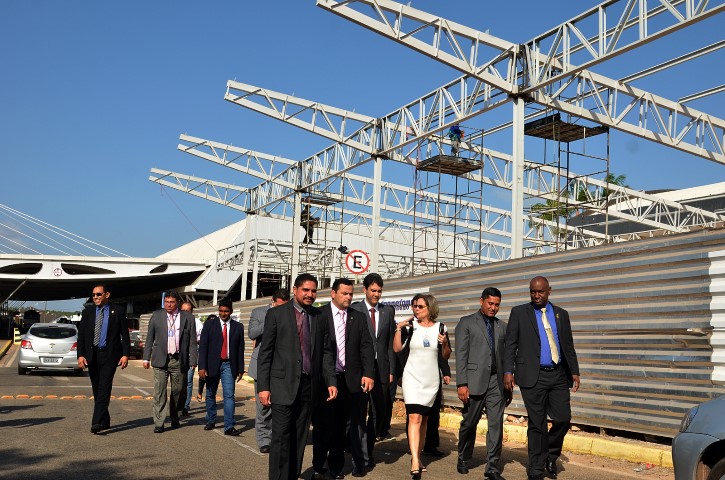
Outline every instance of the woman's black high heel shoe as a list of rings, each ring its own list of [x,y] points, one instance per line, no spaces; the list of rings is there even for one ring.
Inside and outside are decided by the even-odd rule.
[[[421,469],[419,468],[415,470],[412,469],[412,458],[411,461],[411,472],[410,470],[411,478],[413,480],[421,480],[422,476],[421,475]]]

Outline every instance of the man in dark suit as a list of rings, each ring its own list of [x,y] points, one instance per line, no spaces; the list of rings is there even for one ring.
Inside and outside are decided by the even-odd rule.
[[[480,299],[480,309],[473,314],[461,318],[455,329],[457,374],[456,378],[458,398],[464,403],[462,424],[460,424],[459,435],[457,471],[462,474],[468,474],[467,461],[471,459],[475,442],[477,425],[485,408],[487,417],[488,429],[486,440],[488,463],[484,477],[494,480],[502,480],[499,465],[501,456],[503,436],[503,418],[505,404],[510,403],[510,395],[505,395],[503,381],[503,361],[506,330],[506,324],[496,317],[500,307],[501,293],[497,288],[489,287],[483,290]]]
[[[366,437],[365,414],[369,401],[368,396],[374,385],[374,349],[372,337],[366,324],[366,319],[360,311],[349,308],[353,295],[353,282],[345,278],[337,278],[332,286],[331,302],[321,308],[323,318],[327,321],[330,334],[330,340],[336,353],[336,373],[338,393],[336,400],[328,403],[322,402],[318,404],[313,414],[313,458],[314,478],[324,480],[324,466],[326,459],[332,478],[343,478],[344,452],[347,422],[349,418],[349,445],[352,455],[353,477],[361,477],[365,475],[365,459]]]
[[[269,462],[269,480],[297,479],[301,472],[302,462],[309,429],[311,412],[318,402],[335,400],[337,393],[335,366],[335,355],[330,341],[327,322],[320,318],[321,311],[313,306],[317,292],[317,280],[312,274],[304,273],[295,278],[292,301],[270,309],[266,314],[263,337],[258,355],[257,378],[259,385],[258,399],[263,406],[272,406],[272,439]],[[327,386],[327,399],[320,394]]]
[[[514,307],[509,317],[505,345],[504,364],[504,387],[509,393],[518,383],[528,415],[528,479],[541,480],[544,470],[554,479],[557,475],[556,459],[560,456],[564,438],[571,422],[570,387],[574,393],[580,387],[579,367],[573,341],[570,320],[567,311],[551,304],[548,300],[551,290],[547,279],[539,275],[530,281],[530,303]],[[547,414],[552,422],[551,430],[547,430]]]
[[[189,312],[180,310],[181,296],[175,291],[164,292],[164,309],[154,311],[149,322],[148,331],[144,348],[143,367],[148,370],[153,365],[154,393],[153,415],[154,421],[154,433],[163,433],[167,401],[167,385],[170,380],[171,388],[169,403],[169,413],[172,428],[180,427],[179,414],[185,404],[187,373],[189,368],[197,366],[198,350],[196,339],[196,324],[194,315]]]
[[[91,433],[97,434],[102,430],[110,428],[110,415],[108,410],[112,389],[113,378],[118,365],[123,369],[127,366],[130,347],[130,341],[125,314],[125,308],[116,305],[111,306],[108,301],[111,293],[100,283],[93,288],[92,295],[93,306],[88,306],[83,310],[78,331],[77,350],[78,368],[88,368],[94,397],[94,409],[91,425]]]
[[[285,289],[277,289],[272,296],[272,300],[270,304],[253,309],[250,315],[248,334],[249,338],[253,340],[253,349],[248,372],[249,376],[255,380],[255,395],[259,395],[257,377],[257,371],[258,353],[262,339],[266,314],[270,308],[281,305],[289,301],[290,297],[289,292]],[[271,409],[262,405],[259,401],[255,401],[256,409],[255,426],[256,440],[261,453],[270,453],[271,431]]]
[[[366,430],[367,440],[364,454],[367,467],[372,468],[375,464],[373,454],[374,444],[377,438],[381,438],[388,433],[390,420],[388,412],[392,413],[392,400],[389,393],[389,386],[394,380],[394,363],[395,355],[392,348],[392,341],[395,329],[395,311],[393,307],[379,303],[383,290],[383,279],[378,273],[370,273],[363,279],[364,300],[352,304],[351,308],[365,314],[366,323],[372,339],[375,352],[375,368],[374,385],[369,397],[370,401],[367,407],[367,421]]]
[[[228,299],[222,299],[218,304],[219,318],[210,316],[204,324],[199,344],[199,377],[206,380],[206,413],[204,430],[214,430],[217,413],[216,394],[221,380],[223,391],[224,435],[239,436],[242,431],[235,428],[235,382],[242,378],[244,370],[244,328],[242,324],[231,320],[231,316],[233,308],[232,301]]]

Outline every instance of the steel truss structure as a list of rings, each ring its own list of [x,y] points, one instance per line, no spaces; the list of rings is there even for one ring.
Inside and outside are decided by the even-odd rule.
[[[612,79],[589,70],[598,64],[725,11],[725,1],[697,0],[609,0],[520,45],[390,0],[317,0],[318,6],[461,71],[464,75],[382,117],[369,116],[236,81],[228,81],[225,100],[327,138],[335,143],[302,161],[288,159],[182,134],[179,150],[261,180],[255,187],[242,187],[153,168],[149,180],[254,215],[276,216],[300,225],[303,198],[326,199],[319,205],[308,204],[328,229],[341,233],[334,241],[342,241],[346,228],[369,232],[371,268],[389,276],[414,274],[551,251],[560,248],[574,248],[722,225],[724,216],[611,183],[593,174],[579,174],[524,157],[524,123],[554,111],[585,124],[618,130],[725,165],[725,120],[683,105],[694,98],[723,91],[720,86],[674,101],[632,86],[629,81],[724,47],[723,41],[622,80]],[[480,198],[383,181],[383,165],[407,165],[411,174],[422,159],[419,153],[435,145],[439,153],[451,143],[444,134],[451,125],[468,123],[505,104],[512,106],[512,122],[476,132],[462,144],[467,157],[479,167],[457,175],[458,180],[511,192],[510,209],[489,205],[484,194]],[[301,243],[299,228],[293,228],[291,241],[266,243],[261,239],[251,239],[220,254],[219,268],[241,268],[245,277],[250,265],[294,276],[301,268],[326,276],[340,266],[335,244],[311,245]],[[525,210],[525,197],[559,202],[566,197],[567,208],[598,213],[641,225],[639,231],[616,234],[591,226],[562,224]],[[394,242],[413,245],[421,224],[436,225],[436,254],[417,259],[412,247],[409,257],[380,250],[383,231],[397,230]],[[484,147],[483,137],[505,129],[512,130],[512,153],[498,152]],[[480,232],[479,241],[455,242],[459,230]],[[372,175],[357,175],[353,170],[372,164]],[[525,115],[526,104],[540,106],[533,114]]]

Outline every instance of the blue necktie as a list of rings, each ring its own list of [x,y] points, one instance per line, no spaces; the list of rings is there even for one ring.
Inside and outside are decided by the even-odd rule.
[[[492,357],[492,365],[494,369],[496,367],[495,344],[495,337],[493,327],[493,319],[485,319],[486,327],[488,335],[488,340],[491,351]]]

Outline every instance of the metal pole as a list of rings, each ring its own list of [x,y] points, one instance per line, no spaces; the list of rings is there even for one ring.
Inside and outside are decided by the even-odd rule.
[[[251,247],[252,231],[255,221],[254,222],[255,215],[251,214],[247,214],[245,225],[245,236],[242,265],[242,271],[240,289],[240,301],[243,301],[247,299],[247,290],[248,274],[249,260],[251,255],[252,249]]]
[[[512,135],[513,139],[512,160],[512,195],[511,218],[511,259],[520,258],[523,256],[523,196],[524,190],[523,186],[524,166],[524,122],[525,118],[524,109],[524,100],[520,97],[513,97],[513,112]]]
[[[292,253],[290,271],[291,269],[291,276],[290,283],[293,284],[299,273],[299,266],[300,254],[299,256],[300,236],[301,210],[302,210],[301,199],[301,194],[299,191],[294,194],[294,218],[292,228]]]
[[[372,249],[370,257],[370,262],[371,272],[379,272],[380,235],[380,221],[381,199],[382,169],[382,158],[374,158],[374,165],[373,190],[372,230]]]

